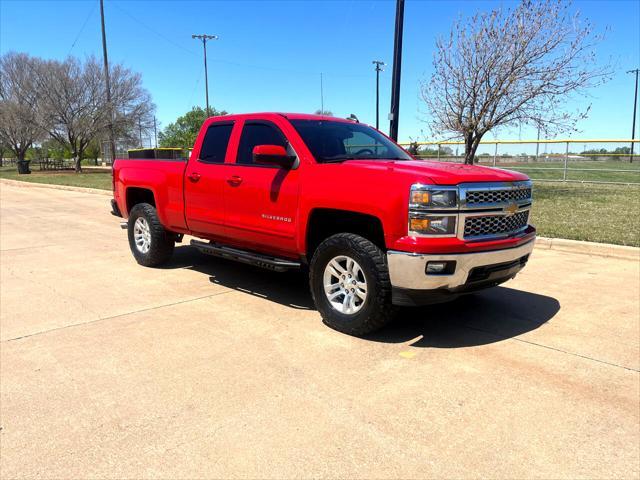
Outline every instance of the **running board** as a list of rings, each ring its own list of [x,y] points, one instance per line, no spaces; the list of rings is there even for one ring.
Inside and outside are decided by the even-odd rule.
[[[240,262],[279,272],[295,269],[299,269],[301,266],[300,262],[293,261],[238,249],[226,246],[195,240],[191,240],[190,244],[199,250],[203,254],[215,256]]]

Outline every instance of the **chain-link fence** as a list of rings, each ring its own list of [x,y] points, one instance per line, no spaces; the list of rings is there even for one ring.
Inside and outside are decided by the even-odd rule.
[[[476,153],[476,163],[524,172],[534,180],[557,182],[571,182],[640,185],[640,140],[577,139],[563,140],[544,140],[492,140],[482,141]],[[464,142],[453,141],[441,142],[414,142],[401,144],[418,158],[452,162],[464,162]]]

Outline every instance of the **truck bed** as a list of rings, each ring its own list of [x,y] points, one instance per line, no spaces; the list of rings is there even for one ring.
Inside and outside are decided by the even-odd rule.
[[[128,202],[125,193],[128,187],[135,187],[129,190],[129,196],[135,195],[135,188],[147,189],[152,191],[157,203],[164,206],[157,211],[161,221],[167,228],[177,232],[187,232],[187,227],[184,212],[184,172],[187,164],[185,160],[156,159],[152,160],[140,159],[116,159],[113,170],[114,180],[114,197],[124,218],[128,218],[128,214],[132,203]]]

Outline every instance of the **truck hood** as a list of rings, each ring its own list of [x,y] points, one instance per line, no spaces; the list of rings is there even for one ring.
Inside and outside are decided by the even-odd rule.
[[[407,161],[385,160],[350,160],[343,163],[355,167],[369,169],[391,171],[408,175],[414,175],[418,181],[421,177],[428,177],[432,183],[440,185],[456,185],[461,183],[482,182],[503,182],[528,180],[527,176],[519,172],[489,167],[441,162],[417,160]]]

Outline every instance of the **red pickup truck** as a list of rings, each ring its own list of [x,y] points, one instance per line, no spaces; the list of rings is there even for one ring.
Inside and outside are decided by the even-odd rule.
[[[203,123],[189,160],[117,159],[114,165],[112,213],[125,218],[132,255],[140,265],[153,267],[167,262],[185,233],[201,239],[189,242],[201,252],[275,270],[308,269],[312,297],[326,324],[342,332],[361,336],[380,327],[391,319],[396,305],[419,305],[452,299],[460,294],[497,285],[513,277],[525,266],[534,245],[535,229],[528,222],[532,199],[532,184],[524,174],[494,168],[417,160],[375,128],[350,120],[302,114],[258,113],[212,117]]]

